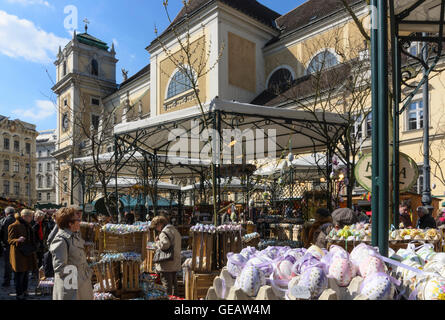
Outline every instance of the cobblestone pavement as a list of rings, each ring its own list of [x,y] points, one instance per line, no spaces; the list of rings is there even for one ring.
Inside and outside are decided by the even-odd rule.
[[[29,283],[28,291],[30,295],[27,300],[52,300],[51,296],[36,296],[35,294],[35,290],[39,282],[35,279],[30,278]],[[14,281],[11,281],[11,286],[7,288],[0,286],[0,296],[0,300],[16,300],[15,294],[15,290]],[[4,263],[3,256],[1,256],[0,259],[0,285],[3,283],[4,267]]]

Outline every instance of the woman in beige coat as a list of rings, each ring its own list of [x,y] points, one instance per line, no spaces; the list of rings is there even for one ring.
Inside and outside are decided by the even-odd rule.
[[[151,223],[151,228],[155,229],[159,232],[159,236],[156,239],[156,247],[164,251],[173,246],[173,259],[155,264],[156,271],[160,274],[161,281],[163,286],[167,287],[167,295],[173,295],[177,294],[177,272],[181,270],[181,235],[175,227],[168,222],[167,218],[160,216],[155,217]]]
[[[87,259],[84,250],[84,241],[79,234],[81,218],[74,208],[63,208],[56,213],[56,220],[59,230],[50,246],[50,251],[53,257],[53,265],[55,276],[53,294],[53,300],[93,300],[93,293],[91,280],[92,272],[91,268],[87,265]]]

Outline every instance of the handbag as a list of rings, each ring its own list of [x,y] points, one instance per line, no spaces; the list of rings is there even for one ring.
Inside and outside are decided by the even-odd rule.
[[[173,250],[174,252],[173,244],[171,241],[171,240],[166,232],[164,232],[170,242],[170,246],[169,248],[165,250],[157,249],[154,255],[153,260],[154,263],[158,263],[168,261],[173,260]]]

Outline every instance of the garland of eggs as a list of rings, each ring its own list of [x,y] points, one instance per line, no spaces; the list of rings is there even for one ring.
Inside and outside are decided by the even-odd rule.
[[[250,234],[246,234],[244,237],[243,235],[243,241],[246,242],[256,238],[260,238],[260,234],[256,232]]]
[[[102,254],[99,263],[117,262],[128,261],[133,261],[140,262],[142,261],[141,256],[142,255],[134,252],[126,252],[124,253],[110,253]]]
[[[140,232],[146,232],[150,229],[148,224],[140,225],[133,225],[113,224],[107,224],[101,228],[102,231],[108,233],[121,235],[126,234],[128,234]]]
[[[193,232],[209,233],[214,234],[216,233],[216,228],[214,225],[210,225],[198,224],[194,226],[189,229]]]

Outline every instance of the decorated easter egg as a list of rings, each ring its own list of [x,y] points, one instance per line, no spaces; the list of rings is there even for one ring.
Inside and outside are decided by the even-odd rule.
[[[405,264],[409,261],[410,261],[414,262],[422,266],[426,263],[425,262],[421,257],[414,253],[412,253],[405,257],[405,259],[401,262]]]
[[[229,273],[235,278],[239,276],[244,267],[247,262],[247,260],[243,255],[239,254],[228,253],[227,257],[228,261],[227,264],[227,268]]]
[[[343,287],[347,287],[355,275],[355,269],[350,260],[341,258],[334,258],[331,263],[329,269],[329,273],[328,277],[336,280],[338,286]]]
[[[349,259],[349,255],[347,251],[343,248],[337,245],[331,245],[329,249],[329,253],[332,253],[333,256],[337,256],[341,257],[345,259]]]
[[[399,277],[404,280],[410,280],[417,277],[418,275],[419,274],[406,268],[401,267],[397,267],[396,271]],[[415,269],[419,269],[419,271],[422,267],[421,265],[414,261],[408,260],[401,262],[405,265],[411,267]]]
[[[445,300],[445,278],[439,277],[436,277],[429,279],[426,284],[424,290],[424,300]]]
[[[369,300],[392,300],[394,296],[395,291],[395,287],[390,278],[387,274],[383,273],[373,273],[368,277],[364,280],[361,286],[361,294],[365,295]]]
[[[266,284],[266,279],[264,273],[258,269],[253,266],[246,266],[242,271],[238,278],[236,279],[235,284],[235,288],[240,289],[250,297],[256,297],[260,288]]]
[[[310,267],[320,263],[320,261],[317,257],[313,256],[310,252],[307,252],[300,260],[295,263],[294,268],[295,269],[297,274],[302,274],[305,270],[306,269]]]
[[[281,260],[277,265],[277,272],[280,280],[290,280],[292,277],[292,270],[293,264],[291,261],[287,260]]]
[[[250,247],[250,246],[248,247],[243,249],[240,253],[242,256],[246,258],[246,260],[249,260],[253,255],[257,253],[257,251],[254,247]]]
[[[350,259],[353,265],[359,270],[361,262],[365,260],[368,256],[377,254],[377,250],[367,244],[361,243],[353,249],[350,255]]]
[[[431,260],[433,261],[437,261],[440,262],[445,265],[445,252],[438,252],[438,254],[437,252]]]
[[[359,269],[359,273],[363,278],[367,278],[369,276],[374,273],[381,273],[385,272],[385,266],[382,260],[376,257],[372,256],[369,256],[363,260],[360,264]]]
[[[252,258],[247,262],[246,266],[253,266],[262,271],[265,276],[269,277],[272,272],[273,272],[274,268],[271,260],[262,258],[261,256],[256,256]]]
[[[313,245],[307,249],[306,254],[308,254],[308,253],[312,255],[320,260],[325,254],[325,253],[322,249],[315,245]]]
[[[313,266],[313,267],[306,269],[304,273],[302,274],[299,283],[298,281],[298,286],[307,287],[311,294],[311,299],[317,299],[321,295],[324,290],[328,288],[328,279],[325,272],[321,267]]]

